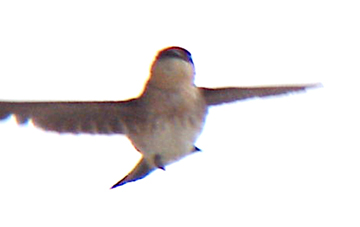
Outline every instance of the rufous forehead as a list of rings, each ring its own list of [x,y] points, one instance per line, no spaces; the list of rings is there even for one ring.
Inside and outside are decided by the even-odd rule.
[[[157,56],[157,59],[174,58],[178,58],[191,63],[193,64],[191,53],[185,49],[180,47],[170,47],[160,51]]]

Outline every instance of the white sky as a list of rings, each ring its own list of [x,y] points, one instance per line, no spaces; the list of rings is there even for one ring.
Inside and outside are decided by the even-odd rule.
[[[358,87],[360,51],[360,8],[355,1],[220,1],[125,1],[45,1],[0,1],[0,100],[120,100],[137,96],[143,87],[152,60],[158,50],[171,45],[181,46],[192,52],[197,72],[196,85],[210,87],[310,83],[321,82],[324,87],[304,93],[276,98],[242,102],[211,109],[204,132],[195,145],[204,150],[167,167],[167,171],[156,171],[144,179],[112,190],[108,189],[136,165],[139,155],[124,136],[62,135],[44,132],[30,126],[18,128],[13,119],[0,123],[0,226],[265,226],[360,226],[360,178]]]

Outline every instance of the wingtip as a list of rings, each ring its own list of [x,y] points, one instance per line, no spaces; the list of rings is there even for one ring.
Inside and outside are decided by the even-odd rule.
[[[315,83],[306,85],[304,85],[308,88],[320,88],[324,87],[322,83]]]

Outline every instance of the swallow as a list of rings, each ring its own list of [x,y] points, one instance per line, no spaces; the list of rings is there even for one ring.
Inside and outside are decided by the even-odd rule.
[[[318,86],[318,84],[292,85],[256,87],[234,87],[212,88],[198,87],[194,85],[195,68],[190,52],[183,48],[173,46],[159,51],[151,66],[150,75],[142,93],[139,97],[121,101],[55,102],[26,102],[0,101],[0,121],[14,114],[18,124],[23,124],[31,120],[34,125],[48,131],[62,133],[125,134],[130,140],[137,151],[141,153],[142,157],[133,169],[124,177],[110,188],[114,188],[143,178],[156,169],[164,170],[165,166],[178,160],[192,153],[201,150],[194,145],[203,128],[209,107],[226,103],[252,98],[278,95],[301,91]]]

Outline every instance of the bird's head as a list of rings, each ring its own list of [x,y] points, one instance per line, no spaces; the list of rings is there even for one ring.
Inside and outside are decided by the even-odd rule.
[[[190,52],[183,48],[179,47],[168,47],[158,52],[158,53],[151,67],[151,73],[149,81],[149,84],[161,88],[173,88],[186,85],[193,86],[194,75],[195,73],[194,66]]]

